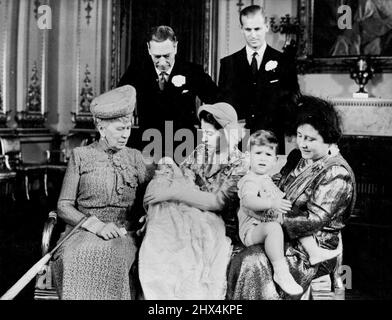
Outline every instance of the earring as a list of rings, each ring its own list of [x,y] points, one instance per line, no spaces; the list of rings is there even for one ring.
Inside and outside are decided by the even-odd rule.
[[[328,155],[333,156],[334,156],[338,155],[340,151],[337,145],[335,144],[331,144],[329,147],[328,151]]]

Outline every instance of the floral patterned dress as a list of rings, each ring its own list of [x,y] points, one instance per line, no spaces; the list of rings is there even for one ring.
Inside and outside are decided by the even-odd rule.
[[[199,186],[201,191],[213,192],[217,194],[219,199],[224,205],[224,209],[219,213],[225,222],[226,226],[226,234],[235,245],[240,242],[238,234],[238,220],[237,213],[239,208],[238,187],[239,180],[248,172],[250,164],[249,153],[242,153],[237,147],[230,153],[228,163],[224,164],[209,164],[206,157],[205,146],[202,144],[195,149],[194,153],[190,156],[182,163],[182,167],[190,170],[194,175],[194,181]]]
[[[208,165],[205,157],[204,146],[200,145],[180,166],[183,177],[174,177],[173,172],[165,171],[157,174],[149,185],[148,189],[168,188],[174,183],[190,186],[202,191],[214,193],[222,204],[223,210],[219,212],[204,211],[182,203],[170,202],[165,202],[149,206],[147,230],[139,254],[139,275],[145,299],[166,299],[170,300],[181,299],[208,299],[221,300],[225,298],[226,290],[226,278],[227,266],[231,257],[232,247],[230,238],[226,234],[225,220],[228,227],[228,235],[236,233],[236,211],[238,207],[237,182],[247,172],[247,157],[236,149],[231,153],[228,162],[224,164]]]
[[[298,283],[306,290],[315,277],[330,273],[336,264],[336,258],[315,266],[311,266],[306,252],[297,239],[303,237],[313,235],[321,248],[336,249],[339,241],[339,234],[354,206],[356,197],[355,186],[355,177],[350,167],[340,154],[323,157],[309,166],[304,159],[300,159],[300,150],[294,150],[288,157],[287,163],[278,177],[278,185],[293,204],[292,210],[285,215],[282,226],[286,236],[285,255],[290,267],[290,272]],[[263,245],[253,245],[239,252],[231,261],[228,273],[228,285],[227,298],[237,300],[290,299],[281,289],[276,287],[272,277],[271,265],[264,252]]]
[[[68,166],[59,200],[68,200],[73,202],[76,209],[83,214],[94,216],[103,222],[113,222],[119,227],[129,228],[130,209],[135,200],[136,191],[139,185],[147,181],[150,174],[140,152],[133,149],[125,148],[117,152],[107,147],[104,142],[100,141],[84,147],[79,147],[74,149]],[[106,241],[91,232],[81,228],[66,241],[55,254],[52,268],[58,293],[61,299],[87,299],[92,300],[131,299],[131,293],[129,272],[135,257],[136,249],[134,238],[129,231],[126,236]],[[72,221],[74,226],[78,220],[71,211],[65,213],[67,221]],[[65,233],[72,229],[71,225],[67,225]]]

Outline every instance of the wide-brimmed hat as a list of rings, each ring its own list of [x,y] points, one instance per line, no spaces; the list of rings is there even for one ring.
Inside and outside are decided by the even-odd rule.
[[[201,106],[200,107],[198,111],[198,116],[199,118],[202,111],[206,111],[210,113],[219,124],[224,128],[228,125],[233,124],[237,124],[238,122],[238,118],[237,114],[235,110],[230,104],[223,102],[218,102],[220,103],[210,104],[205,104]]]
[[[233,106],[227,103],[223,102],[219,102],[214,104],[207,104],[200,106],[198,112],[198,116],[200,120],[200,113],[203,111],[209,112],[214,118],[223,128],[227,139],[236,144],[244,137],[245,133],[244,127],[246,123],[239,123],[237,113]]]
[[[90,106],[90,110],[94,117],[101,119],[113,119],[123,117],[132,114],[136,104],[136,91],[134,87],[130,85],[125,85],[102,94],[98,97],[94,98]]]

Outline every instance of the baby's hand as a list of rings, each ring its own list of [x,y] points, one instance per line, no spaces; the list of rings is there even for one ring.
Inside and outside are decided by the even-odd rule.
[[[175,164],[172,165],[173,171],[173,177],[176,178],[182,178],[183,176],[183,174],[180,168]]]
[[[286,199],[279,198],[275,198],[271,200],[271,209],[277,210],[278,211],[282,213],[285,213],[291,210],[292,205],[290,201]]]

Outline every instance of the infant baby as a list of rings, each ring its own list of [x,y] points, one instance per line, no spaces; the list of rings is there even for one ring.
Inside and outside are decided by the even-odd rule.
[[[192,178],[189,176],[179,168],[172,158],[168,157],[164,157],[159,160],[156,174],[159,176],[164,177],[163,181],[167,182],[162,182],[168,186],[174,183],[186,183],[187,185],[191,185],[196,186],[193,182]]]

